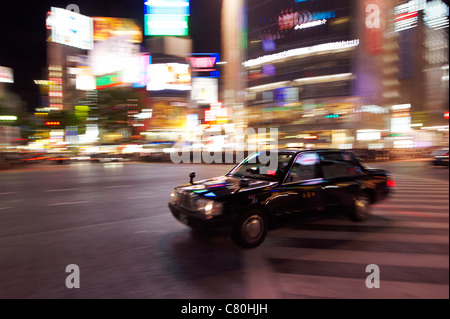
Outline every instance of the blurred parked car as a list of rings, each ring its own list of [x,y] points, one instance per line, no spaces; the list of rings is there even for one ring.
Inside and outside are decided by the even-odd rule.
[[[431,153],[432,158],[432,164],[436,166],[449,166],[449,150],[448,148],[444,148],[444,149],[437,150]]]
[[[90,156],[91,161],[99,163],[122,162],[130,161],[129,157],[123,154],[115,154],[101,153],[99,154],[94,154]]]
[[[47,159],[50,163],[63,164],[69,163],[72,161],[72,157],[68,154],[61,153],[58,153],[54,154],[48,154]]]
[[[144,145],[140,154],[140,159],[144,161],[150,162],[154,162],[167,161],[170,159],[170,153],[175,150],[173,148],[176,142],[171,141],[157,141]]]
[[[25,152],[20,154],[22,155],[21,161],[25,163],[32,164],[45,163],[49,158],[48,154],[44,152]]]

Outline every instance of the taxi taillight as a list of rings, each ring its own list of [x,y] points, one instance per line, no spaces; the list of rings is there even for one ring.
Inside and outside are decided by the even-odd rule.
[[[396,182],[392,177],[388,176],[386,183],[388,187],[396,187]]]

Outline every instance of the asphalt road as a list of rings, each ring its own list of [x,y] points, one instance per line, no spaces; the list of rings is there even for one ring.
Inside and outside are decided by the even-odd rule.
[[[174,186],[188,182],[188,174],[195,169],[197,180],[220,175],[229,171],[230,165],[187,165],[138,163],[82,164],[36,166],[21,170],[0,171],[0,298],[81,298],[220,299],[274,298],[278,299],[333,298],[449,298],[449,172],[448,168],[432,167],[425,161],[398,162],[370,164],[375,167],[389,168],[395,175],[398,185],[395,196],[375,206],[370,219],[363,223],[355,223],[342,216],[332,216],[325,219],[311,220],[271,231],[262,246],[252,250],[241,249],[226,238],[212,238],[196,235],[172,217],[167,207],[170,192]],[[80,271],[80,289],[67,289],[66,266],[76,264]],[[366,284],[368,264],[378,264],[380,272],[380,288],[367,289]]]

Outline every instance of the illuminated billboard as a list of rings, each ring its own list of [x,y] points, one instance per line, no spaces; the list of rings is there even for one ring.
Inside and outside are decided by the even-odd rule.
[[[125,35],[115,36],[107,40],[95,42],[94,49],[89,52],[89,64],[92,70],[93,75],[97,76],[115,73],[126,69],[133,64],[134,59],[139,56],[139,45],[129,41],[129,36]]]
[[[96,85],[97,89],[103,89],[116,86],[123,84],[122,78],[121,74],[117,73],[118,74],[114,74],[98,77],[97,77],[96,81]]]
[[[147,85],[147,90],[152,91],[172,90],[187,91],[191,90],[191,76],[190,67],[188,64],[172,63],[168,63],[166,64],[152,64],[148,65],[148,75],[149,81]]]
[[[9,83],[14,83],[13,72],[11,68],[4,67],[0,66],[0,82]]]
[[[220,53],[197,53],[190,56],[185,59],[190,63],[192,69],[191,71],[198,77],[214,77],[216,78],[220,76],[220,71],[216,70],[216,65],[220,60]]]
[[[256,56],[272,51],[278,51],[286,47],[295,47],[310,46],[322,43],[333,42],[337,39],[344,40],[354,38],[355,34],[352,34],[352,26],[354,11],[352,1],[348,0],[306,1],[282,0],[264,2],[262,6],[260,0],[248,0],[247,23],[248,28],[247,33],[249,56],[250,58]]]
[[[218,78],[205,78],[199,77],[201,78],[192,78],[192,84],[191,99],[199,104],[209,104],[218,102]]]
[[[190,0],[146,0],[144,4],[144,21],[145,29],[144,31],[146,36],[187,36],[189,33],[188,27],[189,23],[190,7]]]
[[[89,91],[94,90],[97,88],[96,85],[96,79],[95,77],[91,75],[79,74],[80,75],[76,75],[76,89],[78,90]]]
[[[103,41],[119,35],[127,35],[130,42],[135,43],[142,43],[142,31],[140,27],[136,23],[136,22],[130,19],[117,18],[105,17],[93,17],[94,29],[93,38],[94,36],[94,41]]]
[[[53,7],[47,17],[47,28],[51,30],[51,34],[49,41],[86,50],[90,50],[93,49],[93,19],[89,17],[64,9]]]
[[[148,83],[149,82],[148,75],[148,65],[151,64],[152,58],[149,54],[143,54],[139,56],[138,60],[138,64],[137,73],[138,71],[137,77],[137,81],[133,81],[133,87],[145,87]]]

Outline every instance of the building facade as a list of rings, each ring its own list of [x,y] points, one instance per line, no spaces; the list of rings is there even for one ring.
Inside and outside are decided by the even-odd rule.
[[[276,1],[248,1],[248,56],[244,64],[248,77],[246,107],[249,127],[272,126],[280,128],[282,140],[286,146],[321,146],[341,148],[387,148],[407,146],[424,146],[433,144],[419,143],[425,137],[413,128],[438,122],[432,121],[433,116],[448,110],[448,78],[448,24],[434,22],[449,15],[432,10],[445,10],[440,1],[425,2],[419,1],[400,2],[388,0],[342,1],[325,1],[321,2],[292,0]],[[411,142],[396,142],[396,138],[404,139],[409,135]],[[412,27],[405,27],[411,17],[416,19]],[[430,119],[427,123],[417,123],[424,118]]]

